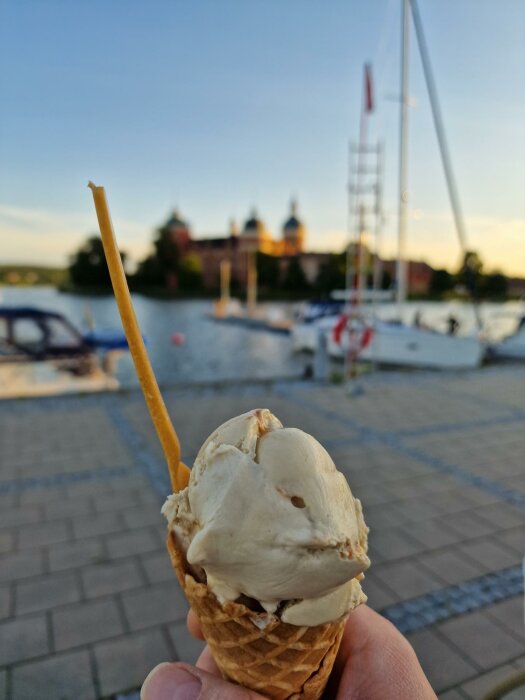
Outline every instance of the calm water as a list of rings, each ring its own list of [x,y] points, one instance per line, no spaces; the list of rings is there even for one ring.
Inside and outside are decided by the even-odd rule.
[[[165,301],[149,299],[136,294],[133,299],[140,326],[148,341],[148,349],[154,370],[161,383],[194,382],[228,379],[243,379],[301,375],[305,364],[312,360],[291,354],[290,340],[287,336],[252,331],[234,326],[216,323],[206,317],[211,310],[211,301]],[[94,319],[97,327],[121,327],[114,297],[89,297],[61,294],[52,288],[13,288],[5,287],[0,290],[2,304],[31,305],[64,313],[77,327],[81,329],[87,308]],[[445,330],[447,316],[452,313],[461,321],[461,333],[472,332],[475,327],[474,313],[469,305],[458,303],[411,302],[404,305],[402,312],[403,320],[410,322],[419,309],[423,321]],[[497,338],[514,330],[517,316],[525,311],[525,303],[511,302],[505,304],[486,304],[481,307],[482,316],[491,337]],[[130,356],[126,354],[119,362],[117,377],[126,387],[137,383]],[[378,315],[387,319],[395,315],[391,305],[378,306]],[[186,341],[182,346],[175,346],[170,339],[174,333],[183,333]],[[286,313],[291,313],[293,309],[291,304],[270,304]]]

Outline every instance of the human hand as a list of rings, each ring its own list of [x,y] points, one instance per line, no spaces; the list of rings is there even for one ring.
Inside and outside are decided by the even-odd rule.
[[[395,628],[392,624],[364,604],[352,612],[346,625],[341,644],[324,697],[329,700],[435,700],[436,696],[425,675],[410,644]],[[144,682],[141,693],[141,700],[265,700],[259,694],[223,680],[207,646],[200,656],[195,667],[181,663],[163,663],[152,670]],[[188,628],[194,636],[203,639],[198,620],[191,610],[188,616]]]

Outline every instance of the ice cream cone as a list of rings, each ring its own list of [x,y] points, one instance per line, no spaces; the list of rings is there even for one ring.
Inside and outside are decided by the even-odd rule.
[[[273,700],[318,700],[323,693],[340,645],[347,615],[333,622],[312,627],[287,624],[276,619],[267,624],[267,616],[236,602],[226,602],[223,606],[204,583],[198,582],[190,572],[184,556],[178,546],[174,533],[169,532],[167,546],[175,572],[190,604],[198,618],[204,635],[216,662],[224,678],[259,692]]]

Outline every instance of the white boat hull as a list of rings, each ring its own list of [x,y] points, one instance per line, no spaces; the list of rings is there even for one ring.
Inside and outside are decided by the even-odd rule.
[[[470,369],[480,366],[484,353],[484,347],[477,337],[469,336],[455,336],[400,324],[392,324],[381,322],[371,324],[372,330],[371,341],[357,353],[360,360],[396,366],[435,369]],[[342,357],[349,348],[348,332],[344,334],[340,344],[336,343],[331,332],[327,336],[328,353],[333,357]]]
[[[15,398],[24,398],[42,396],[49,396],[72,393],[88,393],[117,390],[119,386],[118,380],[114,377],[109,375],[99,367],[95,367],[89,374],[82,376],[76,376],[70,373],[59,370],[54,361],[36,361],[38,362],[0,363],[0,399]]]
[[[508,337],[491,347],[491,355],[497,358],[504,359],[525,360],[525,327],[519,329],[516,333]]]
[[[315,352],[319,343],[319,333],[330,334],[337,321],[337,317],[326,317],[318,320],[314,322],[306,323],[301,322],[294,324],[291,330],[292,347],[295,352],[307,351],[308,352]]]

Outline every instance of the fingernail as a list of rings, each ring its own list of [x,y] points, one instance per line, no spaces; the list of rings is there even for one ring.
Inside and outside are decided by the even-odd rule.
[[[184,669],[176,666],[172,671],[170,681],[173,700],[197,700],[201,691],[201,682],[199,678],[193,675]]]
[[[201,682],[198,676],[194,675],[184,668],[174,664],[168,663],[163,663],[153,669],[145,680],[141,692],[141,700],[198,700],[201,690]]]

